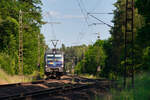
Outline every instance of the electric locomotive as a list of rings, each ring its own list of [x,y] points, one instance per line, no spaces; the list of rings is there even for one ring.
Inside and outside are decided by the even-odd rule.
[[[60,79],[61,77],[64,73],[64,56],[63,52],[60,51],[55,49],[50,49],[52,50],[47,50],[45,54],[44,61],[45,59],[45,67],[44,65],[45,69],[44,67],[45,74],[47,77],[48,78],[53,78],[51,77],[55,78]]]

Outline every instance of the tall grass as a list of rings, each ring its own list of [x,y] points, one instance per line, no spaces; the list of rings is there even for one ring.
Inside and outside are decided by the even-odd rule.
[[[25,82],[30,82],[36,79],[33,78],[33,76],[25,76],[11,75],[7,74],[4,70],[0,69],[0,84],[8,84],[12,83]]]
[[[125,89],[121,91],[119,91],[112,89],[113,99],[114,100],[150,100],[150,73],[142,73],[144,74],[136,75],[135,80],[135,85],[134,89],[132,88]],[[120,82],[120,86],[121,84],[123,82]]]
[[[15,62],[15,58],[5,53],[0,53],[0,68],[4,69],[8,74],[14,75],[16,71],[15,67],[16,68],[15,66],[17,66]]]

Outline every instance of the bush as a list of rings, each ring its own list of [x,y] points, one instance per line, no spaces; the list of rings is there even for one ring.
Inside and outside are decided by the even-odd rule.
[[[112,91],[113,95],[113,100],[150,100],[150,94],[149,89],[150,91],[150,84],[149,86],[150,80],[150,76],[149,78],[150,73],[144,73],[143,75],[139,74],[141,75],[136,75],[135,80],[135,88],[133,89],[134,88],[130,88],[120,91],[122,92],[113,89]],[[121,82],[119,85],[122,84]],[[131,82],[130,83],[131,85]]]
[[[7,55],[9,54],[4,53],[0,53],[0,68],[5,69],[3,70],[7,72],[7,73],[12,75],[15,74],[15,70],[16,66],[15,62],[15,58],[12,58],[14,57]]]

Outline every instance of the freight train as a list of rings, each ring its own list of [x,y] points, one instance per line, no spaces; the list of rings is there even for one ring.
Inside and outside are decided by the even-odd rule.
[[[64,73],[64,56],[63,52],[60,51],[55,49],[50,49],[52,50],[47,50],[45,54],[44,60],[45,64],[44,68],[45,74],[47,77],[47,79],[51,78],[55,78],[60,79],[61,77]]]

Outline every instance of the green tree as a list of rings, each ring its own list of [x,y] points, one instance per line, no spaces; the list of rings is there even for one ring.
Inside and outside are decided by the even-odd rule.
[[[38,34],[40,34],[40,40],[39,40],[42,45],[40,50],[41,58],[42,59],[43,59],[44,55],[44,48],[43,48],[45,45],[44,36],[40,33],[40,29],[43,24],[42,19],[41,11],[42,13],[42,11],[40,6],[42,5],[41,0],[1,0],[0,3],[0,52],[3,54],[3,53],[9,56],[12,58],[12,62],[14,66],[13,70],[16,70],[14,71],[17,75],[18,73],[18,58],[19,40],[19,36],[18,32],[19,26],[19,11],[22,10],[23,14],[23,30],[22,35],[23,33],[23,39],[24,65],[24,74],[29,74],[33,73],[33,71],[37,70],[38,49]],[[6,66],[3,63],[3,66],[1,61],[0,64],[6,71],[10,70],[11,64]],[[43,64],[43,60],[42,60],[41,61],[41,65]],[[3,58],[1,59],[4,59],[4,57],[2,56]],[[6,67],[8,68],[4,68],[4,67]]]
[[[150,29],[150,12],[149,14],[150,6],[150,0],[136,0],[136,6],[138,9],[139,14],[143,17],[143,21],[144,23],[140,29],[138,30],[136,42],[138,45],[140,49],[139,48],[140,53],[140,57],[139,58],[141,59],[139,65],[140,69],[144,69],[146,70],[150,68],[150,64],[148,63],[149,61],[148,62],[149,58],[149,54],[150,50],[149,48],[150,44],[150,33],[149,35]]]
[[[97,73],[97,67],[100,66],[101,66],[101,68],[105,66],[105,59],[106,57],[105,52],[103,47],[104,41],[102,40],[97,40],[95,44],[93,46],[89,46],[87,52],[86,50],[84,58],[78,63],[78,64],[75,69],[76,73],[86,73],[96,75]]]

